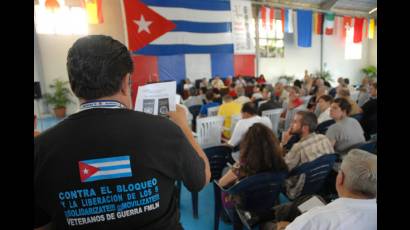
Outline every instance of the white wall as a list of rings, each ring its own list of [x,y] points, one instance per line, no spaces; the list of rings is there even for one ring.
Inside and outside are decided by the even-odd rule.
[[[66,59],[68,50],[78,38],[82,37],[82,35],[51,35],[37,34],[40,57],[40,61],[34,64],[42,68],[43,71],[39,77],[43,87],[43,93],[49,90],[48,86],[52,83],[53,79],[57,78],[68,81],[68,77],[66,67]],[[104,23],[97,25],[89,25],[89,34],[103,34],[108,35],[124,43],[125,39],[122,17],[120,1],[116,0],[102,0],[102,6]],[[70,114],[74,113],[79,108],[79,103],[76,97],[72,96],[74,104],[70,104],[67,108],[67,113]],[[35,79],[36,77],[36,70],[35,72]]]
[[[296,79],[303,79],[304,71],[306,69],[311,73],[315,73],[316,71],[320,71],[320,35],[313,35],[312,40],[312,47],[306,48],[297,47],[290,34],[285,34],[285,58],[259,58],[259,74],[263,73],[269,82],[276,82],[280,75],[294,75]],[[336,80],[339,77],[349,78],[352,84],[360,83],[362,76],[360,69],[377,60],[377,53],[373,51],[369,52],[369,43],[367,39],[364,39],[362,50],[362,59],[358,60],[345,60],[344,55],[344,40],[339,36],[334,35],[332,36],[324,36],[323,41],[323,63],[326,64],[326,70],[329,70],[335,81],[330,84],[336,84]],[[372,41],[371,48],[377,47],[377,43]]]

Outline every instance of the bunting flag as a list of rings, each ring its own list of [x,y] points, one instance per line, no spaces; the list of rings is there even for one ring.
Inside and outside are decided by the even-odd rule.
[[[285,26],[285,32],[288,33],[293,33],[293,13],[292,9],[286,9],[285,12],[285,18],[284,22]]]
[[[365,17],[363,23],[363,33],[362,37],[365,38],[367,38],[368,30],[368,21]]]
[[[375,24],[375,20],[374,19],[370,19],[369,22],[368,37],[369,39],[373,39],[374,37]]]
[[[313,23],[313,28],[315,29],[313,29],[315,34],[321,35],[323,31],[323,14],[319,12],[315,12],[313,18],[314,22]]]
[[[85,8],[87,13],[88,21],[89,24],[99,24],[103,23],[102,4],[102,0],[85,0]]]
[[[51,10],[55,10],[61,7],[60,6],[60,5],[57,0],[46,0],[45,3],[45,5],[46,9]]]
[[[283,8],[281,8],[281,16],[282,26],[282,30],[283,34],[285,31],[284,27],[285,29],[285,9]]]
[[[352,18],[347,16],[345,16],[343,17],[342,32],[342,37],[345,38],[346,38],[346,30],[351,27],[352,27]]]
[[[326,13],[325,16],[325,23],[324,21],[325,33],[327,35],[332,35],[334,31],[335,26],[335,14],[333,13]]]
[[[274,8],[273,8],[262,6],[260,9],[260,15],[262,22],[262,26],[265,30],[266,32],[273,31],[274,31]]]
[[[364,18],[359,18],[355,17],[354,26],[354,37],[353,39],[354,43],[360,43],[362,41],[363,29],[363,24]]]
[[[297,10],[297,34],[298,46],[301,47],[311,47],[312,41],[312,11],[308,10]]]

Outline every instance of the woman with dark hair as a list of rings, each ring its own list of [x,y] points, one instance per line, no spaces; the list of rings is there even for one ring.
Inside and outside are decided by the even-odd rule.
[[[239,162],[236,162],[229,170],[219,181],[219,185],[223,187],[228,187],[233,184],[246,177],[264,172],[287,172],[288,168],[283,158],[282,148],[280,147],[280,143],[270,128],[260,123],[256,123],[250,127],[242,140],[240,146],[240,153]],[[222,192],[222,202],[230,217],[235,223],[236,215],[234,208],[234,202],[237,202],[237,197],[232,197]]]

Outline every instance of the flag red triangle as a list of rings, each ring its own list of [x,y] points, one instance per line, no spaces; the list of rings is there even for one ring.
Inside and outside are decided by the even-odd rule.
[[[153,41],[164,34],[174,29],[176,26],[173,22],[168,20],[148,7],[142,3],[138,1],[134,0],[124,0],[124,8],[126,17],[126,21],[128,36],[128,41],[129,49],[133,51],[139,50]]]
[[[80,174],[81,182],[83,182],[87,179],[94,174],[99,171],[99,168],[97,168],[88,164],[86,164],[80,161],[79,164],[79,170]]]

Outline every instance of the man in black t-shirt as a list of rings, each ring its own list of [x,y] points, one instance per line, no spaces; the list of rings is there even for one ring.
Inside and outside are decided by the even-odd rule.
[[[57,229],[181,229],[174,185],[176,180],[182,180],[187,188],[192,191],[200,191],[210,181],[210,168],[206,155],[195,141],[187,122],[184,108],[177,106],[177,111],[168,113],[170,119],[138,112],[132,110],[130,74],[133,70],[133,64],[129,52],[125,46],[110,37],[101,35],[93,35],[78,39],[68,52],[67,65],[69,79],[72,90],[81,102],[80,111],[67,118],[34,139],[34,202],[35,208],[34,229],[45,229],[52,225]]]

